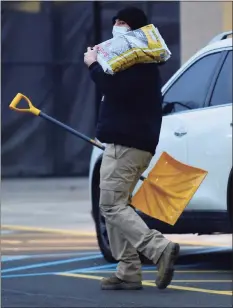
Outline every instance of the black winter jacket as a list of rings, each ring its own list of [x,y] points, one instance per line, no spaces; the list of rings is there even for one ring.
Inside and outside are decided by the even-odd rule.
[[[123,71],[119,72],[112,76],[105,73],[99,63],[95,62],[89,68],[92,79],[105,97],[101,104],[98,122],[96,132],[96,138],[104,143],[112,143],[143,150],[150,152],[154,155],[159,140],[162,118],[162,107],[161,80],[158,66],[155,64],[137,64]]]

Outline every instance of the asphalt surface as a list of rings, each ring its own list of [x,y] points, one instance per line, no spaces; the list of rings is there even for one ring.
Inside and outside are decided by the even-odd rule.
[[[144,289],[139,291],[102,291],[99,285],[101,278],[109,275],[114,272],[117,264],[111,264],[106,262],[99,251],[95,236],[87,233],[71,234],[55,232],[45,232],[13,229],[3,227],[1,243],[2,251],[2,307],[232,307],[232,286],[231,247],[218,247],[187,245],[182,245],[180,258],[177,263],[175,275],[171,285],[167,289],[162,291],[157,289],[154,284],[156,268],[149,264],[143,264],[143,281]]]
[[[143,264],[143,281],[144,289],[139,291],[101,291],[100,286],[100,280],[104,277],[112,274],[116,268],[116,264],[107,263],[99,251],[93,222],[90,214],[91,204],[88,195],[88,179],[32,180],[19,180],[2,181],[1,194],[1,262],[1,307],[66,307],[210,307],[232,307],[232,235],[222,235],[201,236],[193,235],[166,235],[171,239],[181,244],[181,254],[176,266],[175,276],[171,284],[167,289],[162,291],[157,289],[154,283],[156,272],[156,267],[149,264]]]

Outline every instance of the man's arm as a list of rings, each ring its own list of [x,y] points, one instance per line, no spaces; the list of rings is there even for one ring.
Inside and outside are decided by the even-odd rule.
[[[96,61],[97,62],[92,63],[89,67],[90,74],[92,79],[95,83],[99,89],[101,91],[106,94],[107,93],[113,93],[119,91],[129,90],[133,88],[135,85],[137,81],[137,74],[133,74],[130,70],[130,69],[116,73],[115,75],[110,75],[105,73],[102,68],[100,64]]]
[[[116,93],[116,96],[119,92],[128,91],[135,91],[136,87],[140,87],[141,82],[148,80],[156,73],[153,69],[148,71],[144,65],[141,66],[135,65],[125,70],[118,72],[113,75],[106,74],[102,68],[102,67],[97,61],[97,50],[95,47],[92,49],[88,46],[87,51],[84,55],[84,63],[88,66],[91,77],[99,89],[103,94],[111,93],[112,94]]]

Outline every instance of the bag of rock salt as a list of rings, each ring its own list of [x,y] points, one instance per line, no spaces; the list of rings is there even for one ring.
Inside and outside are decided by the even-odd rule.
[[[102,67],[105,73],[113,75],[118,72],[124,70],[137,63],[158,63],[165,62],[171,57],[171,53],[166,44],[159,31],[152,23],[148,25],[133,31],[130,31],[124,34],[110,39],[102,43],[97,45],[97,60]]]

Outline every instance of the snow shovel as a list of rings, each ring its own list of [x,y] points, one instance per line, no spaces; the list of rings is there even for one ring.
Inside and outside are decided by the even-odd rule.
[[[187,206],[193,196],[207,175],[207,171],[187,165],[176,160],[167,153],[163,152],[153,168],[149,173],[147,178],[141,176],[140,178],[143,182],[141,186],[133,197],[131,204],[133,206],[142,212],[152,217],[171,225],[175,225],[180,216]],[[28,97],[20,93],[18,93],[9,106],[10,109],[20,112],[27,112],[45,119],[63,128],[74,135],[103,150],[105,149],[104,145],[88,137],[50,116],[49,116],[34,106]],[[22,99],[25,99],[28,104],[28,108],[19,108],[17,106]]]

